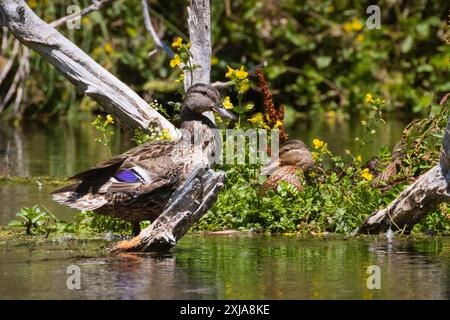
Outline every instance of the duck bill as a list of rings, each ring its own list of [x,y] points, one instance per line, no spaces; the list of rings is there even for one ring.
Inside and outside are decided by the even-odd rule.
[[[228,119],[233,121],[237,121],[237,117],[231,112],[229,110],[225,109],[221,102],[213,106],[213,111],[217,113],[220,117]]]

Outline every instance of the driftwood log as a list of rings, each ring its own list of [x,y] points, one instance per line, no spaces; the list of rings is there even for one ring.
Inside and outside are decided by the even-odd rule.
[[[46,59],[77,88],[79,92],[90,97],[101,105],[107,111],[119,118],[132,128],[141,128],[145,130],[149,127],[154,127],[167,130],[174,137],[178,137],[178,131],[171,123],[155,110],[150,107],[139,95],[97,63],[78,47],[66,38],[54,28],[38,17],[27,5],[24,0],[1,0],[0,5],[0,15],[6,19],[6,25],[16,38],[25,46],[32,49]]]
[[[169,201],[164,211],[150,226],[145,229],[136,237],[132,239],[119,242],[112,250],[112,252],[131,251],[166,251],[173,247],[179,239],[185,235],[191,226],[197,222],[202,217],[215,201],[219,192],[222,190],[225,176],[223,172],[215,172],[212,170],[206,170],[202,168],[196,168],[186,180],[183,185],[176,190]]]
[[[54,28],[39,18],[27,5],[23,0],[0,0],[0,15],[6,18],[6,25],[18,40],[27,47],[32,49],[45,58],[81,92],[95,100],[109,112],[115,115],[131,127],[146,129],[150,126],[168,130],[173,137],[179,137],[178,130],[168,121],[127,86],[98,64],[73,43],[67,39]],[[151,225],[130,241],[120,243],[115,247],[115,251],[158,251],[170,249],[210,207],[214,202],[223,186],[224,173],[198,168],[189,177],[184,184],[175,191],[164,211]],[[193,76],[186,74],[185,89],[196,83],[210,83],[211,44],[210,25],[210,0],[192,0],[188,9],[188,20],[193,56],[192,63],[198,66],[193,72]],[[65,17],[53,25],[68,21],[74,17]],[[104,0],[98,3],[107,4],[113,1]],[[212,115],[206,114],[212,119]]]
[[[377,234],[388,230],[401,231],[408,234],[415,224],[419,222],[435,209],[440,204],[444,202],[450,201],[450,117],[445,130],[442,149],[439,163],[427,172],[419,177],[413,184],[408,187],[394,200],[385,208],[374,213],[368,218],[363,223],[356,232],[358,234]]]

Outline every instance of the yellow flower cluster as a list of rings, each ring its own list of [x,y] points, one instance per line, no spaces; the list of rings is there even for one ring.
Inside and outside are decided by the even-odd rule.
[[[374,100],[372,94],[368,93],[365,96],[365,104],[369,104],[374,102]]]
[[[179,55],[177,54],[175,54],[173,59],[170,60],[170,65],[173,69],[174,68],[178,66],[180,66],[182,60],[181,59]]]
[[[112,116],[109,113],[106,117],[105,124],[104,122],[105,127],[110,124],[114,124],[114,120]]]
[[[263,114],[264,113],[258,112],[257,113],[252,116],[254,117],[249,118],[248,121],[254,124],[266,129],[270,129],[270,128],[265,121],[265,118]],[[267,119],[267,114],[266,117]]]
[[[342,25],[343,29],[345,32],[349,33],[353,31],[359,31],[363,29],[363,24],[356,18],[355,17],[352,21],[346,22]]]
[[[373,176],[370,172],[369,174],[369,170],[370,169],[367,168],[363,169],[361,173],[361,177],[370,182],[371,181],[373,180]]]
[[[325,143],[321,140],[316,138],[314,139],[313,140],[313,144],[315,149],[319,149],[323,147]]]
[[[250,87],[250,82],[248,78],[248,73],[242,65],[240,69],[234,69],[229,66],[227,66],[227,71],[225,75],[225,77],[235,82],[235,85],[239,93],[244,93],[248,91]]]
[[[230,97],[228,96],[226,96],[223,101],[223,103],[222,103],[225,109],[233,109],[233,105],[231,101],[230,102]]]
[[[182,64],[186,65],[188,69],[192,71],[193,69],[190,63],[191,54],[189,50],[192,44],[188,43],[183,43],[183,39],[181,37],[177,37],[177,38],[171,45],[177,52],[170,61],[170,68],[177,68],[175,67],[182,68]],[[179,83],[184,82],[184,72],[181,72],[179,78],[174,82]]]

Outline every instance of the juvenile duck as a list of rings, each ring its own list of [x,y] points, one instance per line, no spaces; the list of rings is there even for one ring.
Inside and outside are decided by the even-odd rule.
[[[314,162],[310,151],[305,143],[299,140],[288,140],[280,146],[279,156],[279,160],[268,164],[262,171],[263,174],[271,174],[264,183],[261,189],[261,194],[265,194],[269,190],[276,190],[281,181],[284,181],[294,186],[297,190],[301,191],[303,188],[301,181],[298,175],[299,171],[306,173],[310,170]]]
[[[215,125],[201,113],[209,111],[217,112],[221,117],[236,120],[235,116],[223,107],[219,92],[213,86],[202,84],[196,84],[189,89],[185,96],[181,113],[181,124],[182,138],[174,142],[168,141],[160,141],[148,142],[131,149],[124,153],[98,164],[92,169],[80,173],[71,178],[80,181],[74,184],[64,187],[53,192],[53,199],[60,203],[79,210],[89,210],[103,215],[120,218],[133,223],[133,234],[140,233],[139,221],[154,220],[161,214],[172,194],[186,179],[195,166],[202,166],[208,169],[212,164],[211,157],[215,156],[216,146],[214,135]]]

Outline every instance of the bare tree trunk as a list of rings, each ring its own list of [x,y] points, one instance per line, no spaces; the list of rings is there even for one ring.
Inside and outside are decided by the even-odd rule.
[[[178,132],[172,124],[156,111],[151,108],[148,104],[126,85],[98,64],[79,48],[67,39],[54,28],[40,19],[27,5],[23,0],[1,0],[0,5],[0,10],[7,19],[8,28],[21,43],[34,50],[48,60],[62,74],[75,85],[78,91],[89,96],[97,102],[107,111],[121,119],[132,128],[141,128],[146,129],[151,126],[167,130],[174,137],[178,137]]]
[[[415,224],[419,222],[435,209],[442,202],[450,201],[450,121],[449,117],[444,136],[442,153],[438,164],[420,177],[385,208],[374,213],[368,218],[363,223],[357,230],[357,234],[375,234],[386,231],[390,228],[393,230],[404,230],[404,232],[409,232]]]

